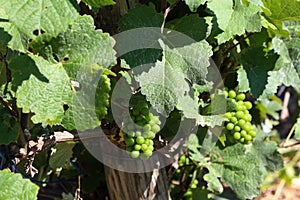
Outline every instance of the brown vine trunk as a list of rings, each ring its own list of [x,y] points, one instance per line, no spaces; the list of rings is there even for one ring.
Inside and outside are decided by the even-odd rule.
[[[157,171],[159,173],[154,172],[150,173],[131,173],[123,172],[110,168],[106,166],[105,169],[106,182],[108,187],[109,195],[111,200],[150,200],[154,199],[159,200],[169,200],[170,196],[168,190],[168,179],[164,168]],[[156,180],[156,175],[158,176]]]

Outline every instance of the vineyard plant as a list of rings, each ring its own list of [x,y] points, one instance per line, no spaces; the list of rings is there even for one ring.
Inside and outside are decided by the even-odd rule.
[[[58,200],[107,199],[116,200],[155,199],[159,200],[258,199],[269,186],[279,183],[274,199],[282,199],[281,188],[291,185],[300,175],[300,0],[91,0],[0,0],[0,200]]]

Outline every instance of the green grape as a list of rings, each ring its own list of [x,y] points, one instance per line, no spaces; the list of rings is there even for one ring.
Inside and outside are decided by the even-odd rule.
[[[243,111],[237,111],[236,113],[236,117],[240,119],[243,117],[244,113]]]
[[[245,99],[246,95],[242,93],[241,93],[237,95],[236,98],[237,101],[243,101]]]
[[[143,128],[145,132],[148,131],[152,130],[151,129],[151,125],[150,124],[146,124],[146,126],[145,124]]]
[[[134,150],[139,151],[141,149],[141,145],[137,144],[134,145]]]
[[[240,126],[237,125],[234,127],[234,131],[239,132],[241,130]]]
[[[244,104],[248,111],[249,110],[252,108],[252,103],[248,101],[247,101],[245,102],[244,103]]]
[[[239,103],[236,107],[237,112],[238,111],[242,111],[246,110],[246,107],[243,105],[239,105]]]
[[[159,132],[160,130],[160,126],[156,124],[154,124],[153,126],[152,124],[151,130],[155,133]]]
[[[244,131],[249,132],[251,129],[251,125],[250,125],[246,123],[243,128],[243,130],[246,130]]]
[[[136,139],[136,143],[139,144],[143,144],[145,141],[144,137],[140,136],[139,135]]]
[[[244,119],[240,119],[238,122],[238,124],[241,128],[242,127],[245,125],[246,121]]]
[[[232,123],[235,123],[239,120],[235,117],[231,117],[230,120]]]
[[[230,90],[228,94],[228,97],[232,99],[234,99],[236,96],[236,92],[234,90]]]
[[[133,138],[129,137],[130,138],[125,138],[124,140],[127,146],[132,146],[135,142]]]
[[[140,131],[136,131],[135,134],[136,137],[142,136],[142,132]]]
[[[131,157],[134,158],[135,158],[139,157],[140,153],[139,151],[132,151],[131,153]]]
[[[150,132],[148,133],[148,137],[146,138],[150,139],[154,139],[156,135],[154,134],[156,133]]]
[[[233,135],[233,137],[235,140],[239,140],[241,138],[241,134],[239,132],[235,132]]]
[[[152,155],[152,151],[149,149],[145,151],[144,154],[149,157]]]
[[[253,130],[251,130],[247,133],[254,138],[255,136],[256,138],[256,132]]]
[[[226,125],[226,129],[229,130],[233,130],[234,126],[234,124],[233,123],[229,123]]]
[[[223,115],[228,119],[230,119],[232,116],[233,115],[229,112],[227,112]]]
[[[247,134],[248,133],[244,130],[243,129],[240,133],[243,138],[245,138],[245,137]]]
[[[223,91],[223,93],[226,99],[228,96],[228,92],[227,91]]]
[[[144,152],[148,149],[148,145],[146,144],[142,144],[141,146],[141,150]]]
[[[247,135],[244,137],[246,141],[251,141],[252,139],[253,138],[249,135]]]
[[[148,147],[148,151],[149,150],[153,151],[154,149],[154,145],[153,147],[152,145]]]

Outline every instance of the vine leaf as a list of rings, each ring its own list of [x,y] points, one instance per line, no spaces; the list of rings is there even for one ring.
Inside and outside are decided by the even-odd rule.
[[[294,8],[299,8],[300,6],[300,2],[296,0],[278,0],[274,1],[270,0],[263,0],[265,8],[267,9],[265,13],[269,13],[269,17],[273,20],[276,21],[295,20],[299,20],[300,18],[300,10]]]
[[[59,143],[54,146],[51,150],[51,155],[49,161],[49,166],[54,170],[58,168],[63,167],[65,166],[67,162],[69,162],[73,155],[73,150],[72,150],[76,143],[74,142],[66,142],[62,143]]]
[[[238,70],[237,71],[237,79],[239,83],[239,92],[246,92],[250,90],[249,83],[247,76],[247,74],[244,68],[242,67],[244,66],[240,66]]]
[[[56,124],[60,124],[64,114],[64,110],[63,105],[65,104],[70,105],[72,93],[70,80],[61,63],[52,64],[40,57],[32,55],[24,55],[12,60],[9,66],[12,72],[14,78],[12,84],[13,84],[13,88],[16,92],[17,102],[17,106],[21,108],[24,113],[34,112],[32,119],[34,123],[40,123],[52,125]]]
[[[207,68],[209,65],[209,56],[212,54],[211,49],[207,42],[203,41],[182,47],[171,49],[165,45],[160,40],[160,42],[164,49],[162,61],[157,61],[155,65],[147,72],[144,72],[136,77],[137,80],[140,84],[142,94],[146,95],[147,99],[156,110],[160,113],[165,113],[167,116],[175,107],[180,99],[191,90],[187,80],[194,81],[199,80],[197,81],[205,80],[207,72]]]
[[[271,95],[277,92],[277,87],[283,84],[287,86],[291,86],[298,92],[300,92],[300,79],[299,75],[300,71],[300,64],[299,60],[300,54],[300,35],[297,31],[300,27],[300,22],[290,22],[288,21],[284,23],[285,28],[289,31],[291,38],[288,40],[277,37],[273,38],[272,43],[272,47],[279,56],[275,66],[276,71],[271,71],[267,74],[269,75],[268,82],[264,91],[260,98],[266,98]]]
[[[8,17],[9,23],[11,23],[16,30],[18,30],[18,34],[23,34],[29,39],[34,39],[37,35],[44,34],[48,35],[50,37],[55,37],[61,32],[66,30],[70,22],[72,22],[78,15],[77,11],[69,0],[42,0],[44,1],[36,0],[24,1],[12,0],[10,1],[0,0],[0,3],[5,11]],[[14,32],[13,36],[16,34]]]
[[[257,46],[255,47],[249,48],[243,51],[241,57],[241,63],[243,67],[247,73],[247,77],[249,82],[250,89],[253,96],[257,98],[262,94],[265,89],[266,85],[268,81],[268,72],[274,69],[275,64],[278,58],[278,56],[274,53],[270,52],[268,56],[265,56],[263,52],[263,47]]]
[[[102,7],[112,5],[116,4],[115,3],[115,2],[111,0],[81,0],[88,5],[95,7]]]
[[[216,35],[219,45],[231,39],[236,35],[241,35],[247,32],[259,32],[261,29],[261,8],[255,4],[249,3],[248,7],[239,0],[234,0],[233,13],[231,9],[232,2],[228,0],[221,4],[220,5],[219,1],[214,0],[209,4],[208,4],[217,17],[217,21],[219,25],[219,28],[225,31],[217,36]],[[225,9],[226,13],[223,13],[223,7],[227,8]],[[228,16],[231,18],[228,20]],[[222,8],[219,7],[222,6]]]
[[[37,199],[37,195],[38,193],[39,187],[33,183],[28,179],[23,178],[21,174],[19,173],[13,173],[8,170],[9,169],[5,169],[0,171],[0,182],[1,188],[0,199],[30,199],[34,200]]]
[[[208,166],[209,173],[211,173],[220,178],[224,182],[231,187],[239,199],[250,199],[256,197],[260,192],[260,186],[264,179],[266,175],[266,170],[257,156],[257,155],[247,152],[245,147],[241,144],[236,144],[228,147],[223,150],[215,149],[211,154],[211,162]]]
[[[192,12],[196,12],[199,6],[205,3],[207,1],[205,0],[184,0],[185,2],[188,6]]]

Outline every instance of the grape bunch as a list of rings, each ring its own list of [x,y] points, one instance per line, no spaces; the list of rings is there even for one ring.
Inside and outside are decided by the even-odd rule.
[[[225,128],[226,136],[232,143],[239,142],[245,144],[249,143],[251,141],[255,138],[256,134],[254,127],[251,123],[252,119],[252,115],[248,112],[252,107],[252,103],[249,101],[245,101],[245,97],[246,97],[244,93],[237,93],[233,90],[228,90],[230,91],[224,91],[224,93],[225,97],[231,99],[231,101],[235,104],[235,108],[233,111],[225,113],[225,117],[229,120],[225,123]]]
[[[160,126],[161,122],[158,116],[154,116],[149,110],[149,104],[144,101],[140,102],[136,102],[130,111],[132,121],[130,120],[125,120],[123,130],[124,135],[124,139],[126,146],[126,151],[130,153],[133,158],[139,158],[146,159],[151,156],[154,149],[154,143],[153,139],[156,137],[156,133],[160,131]]]

